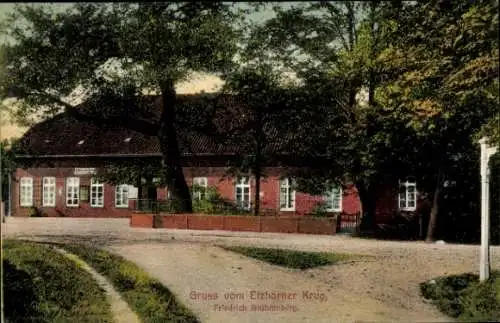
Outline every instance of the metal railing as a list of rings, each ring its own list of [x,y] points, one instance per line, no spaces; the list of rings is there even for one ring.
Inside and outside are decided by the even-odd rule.
[[[224,200],[193,200],[192,203],[193,212],[195,213],[219,215],[254,215],[254,206],[252,205],[245,207],[238,206],[234,201]],[[162,213],[167,214],[171,214],[182,213],[181,203],[172,199],[155,200],[147,199],[136,199],[131,201],[131,205],[134,210],[144,212],[148,212],[156,214]],[[303,211],[282,211],[278,208],[269,208],[264,206],[259,208],[259,216],[273,216],[277,217],[282,216],[309,216],[331,218],[336,217],[340,220],[344,216],[339,216],[335,213],[329,213],[325,212],[319,213],[314,213],[311,209],[307,212]],[[349,222],[353,221],[356,225],[359,220],[359,216],[349,216]]]
[[[249,215],[253,214],[253,210],[250,208],[244,208],[228,201],[203,201],[194,200],[192,202],[193,212],[197,213],[216,214],[220,214]],[[137,199],[132,202],[134,210],[145,212],[151,212],[156,214],[161,213],[182,213],[181,202],[172,199],[162,200],[141,199]]]

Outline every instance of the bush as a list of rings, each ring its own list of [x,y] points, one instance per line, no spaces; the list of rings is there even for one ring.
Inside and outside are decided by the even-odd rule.
[[[45,245],[30,242],[7,241],[3,242],[4,256],[3,260],[5,273],[4,280],[5,290],[5,316],[7,321],[12,322],[112,322],[112,315],[105,293],[89,273],[80,268],[72,261]]]
[[[41,210],[36,207],[31,207],[29,213],[29,217],[43,217],[44,215]]]
[[[439,310],[447,315],[462,321],[473,321],[477,322],[500,321],[500,272],[494,271],[488,281],[480,284],[477,275],[469,274],[456,275],[438,278],[430,282],[421,283],[421,292],[424,297],[432,300]]]
[[[215,188],[208,187],[205,192],[202,199],[193,201],[193,211],[196,213],[210,214],[225,215],[250,215],[251,212],[240,208],[231,201],[223,198]]]
[[[317,203],[316,203],[311,212],[311,215],[315,217],[331,217],[332,215],[332,213],[327,211],[327,207],[325,202],[319,202]]]
[[[246,256],[270,263],[271,264],[290,268],[301,269],[305,269],[334,264],[339,261],[345,260],[352,257],[351,255],[317,252],[306,252],[290,250],[247,247],[238,247],[221,247],[224,249],[242,254]]]
[[[103,250],[83,245],[66,245],[62,247],[77,255],[86,261],[94,268],[109,279],[120,293],[124,299],[139,316],[143,322],[147,323],[160,322],[174,322],[191,323],[199,322],[197,318],[187,309],[178,302],[170,291],[158,281],[152,278],[135,264],[121,257]]]

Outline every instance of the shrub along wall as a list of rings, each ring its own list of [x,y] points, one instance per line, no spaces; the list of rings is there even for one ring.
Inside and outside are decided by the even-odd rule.
[[[155,228],[178,229],[203,230],[216,230],[262,232],[289,233],[318,234],[331,235],[336,233],[337,224],[335,218],[301,217],[245,216],[192,214],[181,214],[157,215],[138,212],[131,215],[130,223],[131,227],[140,228]]]

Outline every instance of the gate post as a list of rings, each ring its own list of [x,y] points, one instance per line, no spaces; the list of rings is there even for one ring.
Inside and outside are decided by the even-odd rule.
[[[481,189],[481,238],[480,261],[480,280],[481,282],[489,279],[490,273],[490,223],[489,200],[489,175],[490,177],[489,161],[490,157],[497,152],[497,147],[492,147],[488,145],[487,138],[483,137],[479,142],[481,148],[480,161]]]

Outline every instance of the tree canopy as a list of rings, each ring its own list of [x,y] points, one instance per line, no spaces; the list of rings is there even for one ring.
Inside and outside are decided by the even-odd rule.
[[[338,140],[320,140],[327,147],[331,142],[335,158],[343,162],[343,170],[356,182],[365,212],[375,209],[370,197],[377,194],[369,189],[380,182],[412,175],[418,179],[420,191],[436,198],[431,211],[434,221],[442,201],[440,190],[446,180],[458,177],[458,165],[475,165],[478,135],[487,134],[496,141],[498,130],[498,1],[459,2],[453,3],[445,1],[405,2],[400,1],[360,3],[348,1],[343,3],[329,2],[298,5],[290,10],[276,9],[277,17],[268,21],[255,31],[254,50],[266,52],[268,60],[277,62],[293,71],[318,96],[330,97],[332,88],[342,90],[349,95],[347,108],[350,119],[332,123],[338,133],[348,134],[341,145],[347,153],[339,155]],[[366,91],[367,103],[359,102],[355,97]],[[316,79],[332,87],[320,86],[306,79]],[[461,185],[474,180],[474,174],[470,173]],[[310,113],[321,115],[321,109],[316,110],[310,104]],[[429,228],[429,239],[433,237],[434,223]],[[305,175],[312,182],[316,181],[310,173]],[[325,176],[320,172],[317,177],[321,182]]]
[[[13,96],[24,103],[20,112],[25,115],[52,115],[62,109],[78,117],[90,119],[96,122],[119,124],[152,136],[158,136],[162,144],[163,163],[168,185],[174,197],[184,201],[182,205],[186,211],[191,211],[190,194],[183,175],[175,126],[175,84],[189,76],[192,71],[214,72],[224,75],[233,65],[240,35],[239,25],[242,21],[240,11],[230,4],[219,2],[202,3],[184,2],[159,2],[134,4],[107,4],[79,3],[62,12],[54,12],[50,6],[36,7],[25,5],[18,6],[7,22],[3,31],[13,39],[12,43],[3,45],[2,66],[0,73],[0,99]],[[160,118],[156,123],[141,117],[146,111],[142,111],[137,99],[145,92],[153,92],[161,95],[163,104]],[[98,110],[95,116],[85,115],[68,100],[73,96],[83,96],[96,105]],[[105,106],[122,109],[107,111]],[[114,104],[102,105],[103,99]]]

